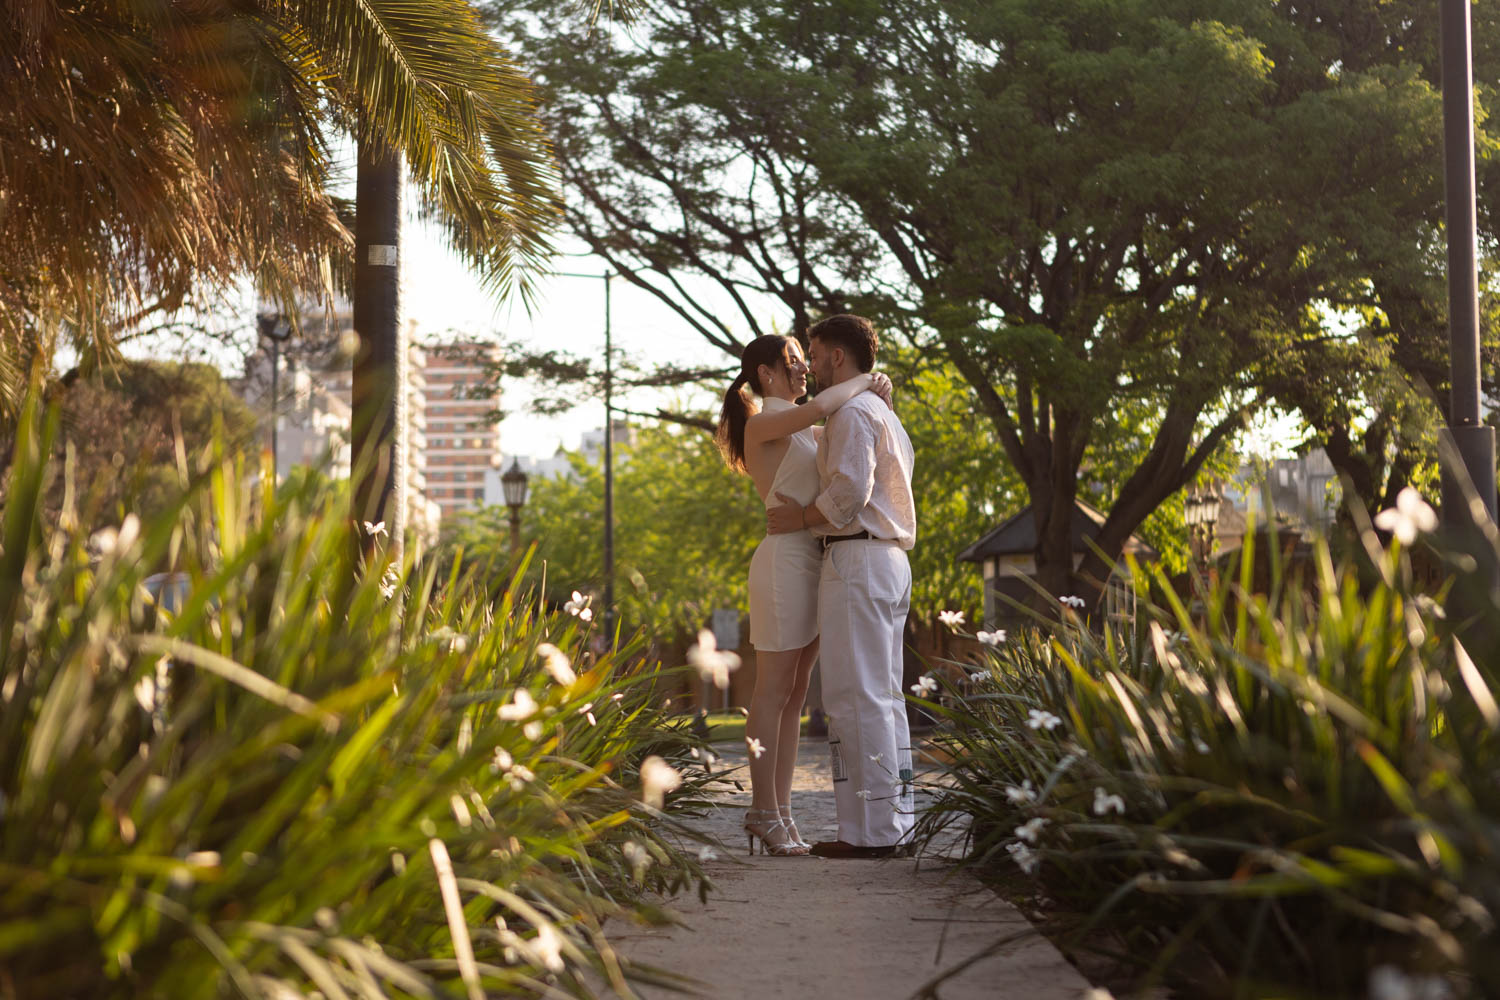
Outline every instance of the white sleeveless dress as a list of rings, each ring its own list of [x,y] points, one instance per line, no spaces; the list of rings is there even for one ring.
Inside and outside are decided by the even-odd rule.
[[[818,542],[808,530],[765,536],[752,557],[749,574],[750,641],[757,650],[776,651],[799,649],[809,644],[818,634],[818,588],[822,567],[822,552]],[[779,492],[805,506],[811,504],[820,491],[816,459],[816,440],[810,427],[790,435],[788,448],[765,500],[767,508],[781,504],[775,495]],[[764,410],[773,411],[794,407],[794,403],[773,397],[763,400]]]

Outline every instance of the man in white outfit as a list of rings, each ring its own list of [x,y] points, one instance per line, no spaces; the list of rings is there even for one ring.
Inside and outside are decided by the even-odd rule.
[[[915,544],[916,521],[911,482],[914,449],[895,412],[874,393],[861,393],[829,417],[817,448],[820,494],[806,509],[789,500],[767,512],[772,533],[808,528],[822,541],[824,553],[819,592],[820,657],[824,707],[830,718],[829,739],[839,827],[839,839],[815,844],[812,854],[832,858],[880,858],[903,851],[914,822],[911,749],[902,685],[903,631],[910,600],[911,574],[906,552]],[[821,390],[873,369],[878,340],[870,321],[845,313],[824,319],[809,330],[808,364]]]

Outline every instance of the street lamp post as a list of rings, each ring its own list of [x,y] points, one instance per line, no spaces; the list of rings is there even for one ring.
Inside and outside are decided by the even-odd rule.
[[[1213,540],[1220,507],[1220,496],[1215,492],[1196,492],[1188,495],[1185,501],[1185,518],[1189,531],[1191,554],[1196,567],[1206,576],[1211,562]]]
[[[520,534],[520,512],[527,500],[528,488],[528,475],[520,469],[518,459],[513,459],[512,467],[500,476],[505,503],[509,511],[510,545],[512,567],[519,564],[521,543]]]
[[[279,415],[279,355],[281,345],[291,337],[291,325],[278,313],[262,313],[257,316],[258,333],[269,342],[271,366],[270,409],[271,437],[272,477],[274,483],[279,475],[278,431]]]
[[[604,380],[605,414],[603,455],[604,475],[603,521],[604,631],[609,641],[613,642],[615,618],[614,594],[613,440],[612,395],[613,382],[611,314],[611,279],[614,275],[607,269],[601,274],[566,272],[552,272],[553,276],[579,278],[602,279],[604,283],[604,333],[605,349]]]
[[[1462,529],[1474,524],[1461,476],[1466,474],[1491,521],[1497,517],[1495,429],[1482,424],[1480,409],[1480,363],[1477,294],[1477,249],[1470,0],[1440,0],[1440,17],[1448,275],[1451,389],[1449,426],[1444,432],[1452,452],[1443,462],[1443,505],[1445,521]]]

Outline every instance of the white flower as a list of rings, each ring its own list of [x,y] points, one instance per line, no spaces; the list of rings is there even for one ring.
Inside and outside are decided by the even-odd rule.
[[[983,644],[991,646],[998,646],[1006,641],[1006,631],[1002,629],[993,631],[976,631],[975,638]]]
[[[592,612],[589,607],[593,595],[586,597],[576,590],[572,594],[571,599],[564,604],[564,610],[572,615],[580,617],[585,621],[591,620]]]
[[[748,737],[746,741],[748,751],[753,758],[758,759],[763,755],[765,749],[762,743],[756,738]]]
[[[968,678],[971,683],[978,684],[983,682],[988,679],[990,675],[983,671],[976,671],[968,674]]]
[[[1048,821],[1041,817],[1036,817],[1013,829],[1014,836],[1031,844],[1036,844],[1041,831]]]
[[[90,539],[90,546],[101,555],[109,555],[115,552],[128,550],[140,535],[140,521],[133,512],[125,517],[119,529],[108,527],[96,532]]]
[[[523,724],[522,731],[526,739],[534,742],[540,739],[544,730],[542,723],[538,720],[534,720]]]
[[[387,568],[381,579],[380,588],[383,597],[390,599],[394,594],[400,582],[400,572],[395,565],[391,564]]]
[[[1061,604],[1077,609],[1083,609],[1086,605],[1085,600],[1077,596],[1069,595],[1058,598]]]
[[[1445,981],[1439,976],[1422,976],[1410,975],[1395,966],[1383,965],[1372,970],[1368,984],[1369,1000],[1451,1000],[1452,994]]]
[[[664,804],[665,794],[680,787],[682,779],[678,771],[659,756],[652,755],[645,758],[640,767],[643,801],[659,810]]]
[[[1444,608],[1428,595],[1424,594],[1415,595],[1414,601],[1419,611],[1439,620],[1446,620],[1447,616]]]
[[[883,752],[878,752],[874,754],[867,755],[869,760],[874,763],[878,764],[883,761]]]
[[[1034,874],[1040,866],[1040,859],[1034,850],[1024,844],[1018,843],[1008,844],[1006,849],[1023,872],[1027,874]]]
[[[862,800],[869,800],[872,794],[869,789],[861,789],[855,792],[856,797]]]
[[[1106,793],[1105,788],[1096,786],[1094,793],[1093,811],[1095,815],[1102,816],[1111,811],[1119,815],[1123,815],[1125,811],[1125,803],[1119,795]]]
[[[1194,735],[1193,740],[1193,745],[1196,752],[1202,755],[1206,755],[1210,753],[1211,748],[1200,736]]]
[[[532,947],[540,965],[550,972],[561,972],[566,967],[561,954],[562,948],[562,937],[551,923],[544,923],[539,926],[537,936],[532,942]]]
[[[592,621],[594,614],[591,608],[585,607],[578,612],[578,617],[583,621],[587,623]]]
[[[1062,723],[1061,718],[1047,711],[1038,709],[1030,709],[1028,715],[1027,725],[1033,729],[1044,729],[1050,731]]]
[[[576,682],[577,676],[570,664],[569,659],[563,651],[553,644],[543,642],[537,648],[537,653],[543,660],[544,667],[556,683],[564,687],[570,686]]]
[[[939,622],[951,628],[956,629],[965,623],[965,617],[964,612],[945,610],[938,613]]]
[[[1377,514],[1374,521],[1376,527],[1393,534],[1402,546],[1410,546],[1420,534],[1433,532],[1438,526],[1437,515],[1416,490],[1408,486],[1403,488],[1398,494],[1395,507],[1384,510]]]
[[[387,536],[388,532],[384,521],[373,523],[367,520],[362,522],[365,532],[371,537]]]
[[[518,792],[522,791],[525,785],[535,779],[535,774],[524,765],[516,764],[509,769],[506,776],[513,791]]]
[[[1036,801],[1037,796],[1030,779],[1026,779],[1020,786],[1009,785],[1005,790],[1008,801],[1012,804],[1028,804]]]
[[[924,674],[917,683],[911,685],[911,689],[914,695],[918,697],[924,697],[938,689],[936,681],[929,675]]]
[[[697,856],[700,864],[705,864],[715,860],[720,856],[712,847],[704,845],[699,851]]]
[[[584,715],[590,726],[597,726],[597,721],[595,716],[592,711],[593,703],[589,702],[577,710],[577,714]]]
[[[538,704],[526,688],[518,688],[515,693],[512,702],[501,706],[498,714],[501,721],[520,721],[528,719],[538,711]]]
[[[696,668],[703,680],[711,680],[717,689],[726,690],[729,686],[729,675],[741,665],[740,657],[734,651],[718,649],[714,635],[711,631],[705,629],[699,631],[697,643],[688,650],[687,657],[689,663]]]
[[[509,771],[513,763],[513,759],[510,753],[503,748],[497,747],[494,752],[491,766],[492,770],[502,772]]]

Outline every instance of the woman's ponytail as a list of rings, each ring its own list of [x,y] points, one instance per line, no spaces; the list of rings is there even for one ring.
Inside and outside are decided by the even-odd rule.
[[[741,472],[748,472],[745,457],[745,427],[750,417],[758,413],[760,408],[748,394],[764,395],[757,373],[761,365],[780,371],[786,371],[789,337],[774,334],[755,338],[745,348],[741,357],[741,369],[725,394],[722,408],[715,435],[715,441],[729,466]]]
[[[746,423],[756,410],[751,409],[752,403],[747,397],[746,384],[749,380],[743,370],[735,379],[725,394],[715,436],[715,441],[729,466],[739,471],[746,471],[744,448],[744,435]]]

